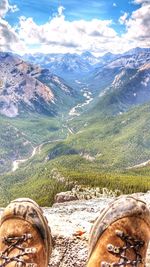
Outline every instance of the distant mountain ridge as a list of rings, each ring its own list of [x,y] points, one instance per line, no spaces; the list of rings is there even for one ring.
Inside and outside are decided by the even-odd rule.
[[[1,75],[0,84],[0,113],[9,117],[15,117],[24,112],[36,112],[54,116],[59,112],[66,111],[77,103],[84,100],[84,94],[83,92],[85,89],[90,92],[94,96],[100,95],[109,90],[109,88],[116,87],[116,82],[123,73],[128,73],[129,79],[131,79],[132,73],[137,72],[145,65],[146,67],[150,61],[150,48],[134,48],[123,54],[115,55],[111,53],[107,53],[101,57],[96,57],[89,52],[86,52],[80,55],[76,54],[51,54],[45,55],[40,53],[33,55],[26,55],[22,58],[11,53],[0,53],[0,71]],[[141,77],[141,88],[148,88],[149,84],[149,75],[148,73]],[[146,69],[139,73],[145,73],[150,71]],[[144,98],[144,94],[139,96]],[[137,97],[133,96],[135,101]],[[114,89],[110,89],[111,93]],[[139,102],[143,103],[139,98]],[[145,86],[145,81],[148,85]]]
[[[118,73],[124,68],[137,68],[146,63],[150,61],[150,48],[136,48],[128,51],[122,54],[118,54],[106,53],[104,56],[96,57],[89,52],[85,52],[80,55],[78,54],[49,54],[45,55],[40,53],[32,55],[28,54],[24,55],[23,59],[30,63],[37,64],[42,67],[50,69],[53,74],[58,75],[63,78],[67,81],[72,85],[79,87],[78,79],[82,83],[84,83],[90,87],[95,94],[102,89],[103,90],[106,86],[110,85],[113,80]]]
[[[83,73],[84,72],[90,71],[91,69],[99,66],[103,66],[109,62],[113,61],[119,58],[122,58],[132,56],[134,60],[136,55],[142,54],[143,57],[145,53],[146,54],[150,54],[150,48],[135,48],[121,54],[117,54],[107,53],[102,56],[96,57],[91,53],[87,51],[87,52],[82,53],[81,55],[77,54],[72,54],[68,53],[64,54],[57,53],[59,54],[48,54],[36,53],[32,55],[33,54],[25,54],[23,57],[24,60],[33,63],[38,64],[43,67],[51,68],[51,71],[55,73],[56,72],[61,70],[63,74],[63,72],[67,71],[70,73],[69,74],[74,71],[75,72],[79,72],[81,69]]]

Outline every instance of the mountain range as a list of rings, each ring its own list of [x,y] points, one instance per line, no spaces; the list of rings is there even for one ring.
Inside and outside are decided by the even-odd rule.
[[[115,55],[108,53],[101,57],[94,57],[91,53],[87,52],[80,55],[76,54],[53,54],[45,55],[41,54],[29,55],[25,55],[23,59],[16,55],[9,53],[0,53],[0,71],[1,75],[0,84],[0,113],[10,117],[14,117],[23,112],[37,112],[51,115],[55,115],[64,110],[66,111],[78,102],[84,101],[84,93],[88,91],[94,96],[97,96],[103,94],[108,90],[111,94],[115,87],[115,94],[126,84],[127,82],[126,88],[132,86],[133,96],[129,101],[144,103],[145,91],[144,91],[149,85],[149,75],[150,49],[135,48],[121,55]],[[136,83],[134,79],[140,81],[141,95],[143,91],[143,96],[136,93]],[[145,101],[149,99],[147,94]],[[126,94],[125,90],[122,91]]]
[[[4,186],[12,184],[10,179],[14,179],[19,184],[21,179],[23,187],[26,180],[26,192],[30,191],[30,185],[33,181],[35,193],[44,184],[49,186],[52,169],[57,169],[61,172],[58,176],[87,184],[115,187],[115,177],[118,177],[118,187],[125,192],[127,188],[133,192],[132,187],[145,191],[149,183],[148,171],[134,170],[134,166],[150,161],[150,143],[149,139],[150,123],[150,48],[137,48],[118,55],[108,53],[100,57],[96,57],[88,52],[81,54],[40,54],[19,56],[11,53],[0,53],[0,121],[2,126],[0,130],[0,173],[5,173],[11,170],[15,162],[23,160],[24,164],[13,174],[2,176]],[[139,174],[146,175],[144,180],[134,179]],[[130,181],[130,187],[125,184],[124,177]],[[15,186],[12,195],[19,196],[15,193],[19,189]],[[20,195],[25,190],[21,188]],[[42,200],[45,194],[42,190]]]

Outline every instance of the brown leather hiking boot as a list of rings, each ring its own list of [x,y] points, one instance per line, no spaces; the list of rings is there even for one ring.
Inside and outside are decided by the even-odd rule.
[[[88,260],[87,267],[140,267],[145,267],[145,262],[146,254],[150,237],[150,212],[148,208],[145,203],[133,197],[127,196],[123,196],[112,202],[102,213],[96,221],[92,228],[90,235],[89,242],[89,255]]]
[[[1,219],[0,230],[0,267],[5,267],[3,266],[12,267],[48,267],[48,264],[52,248],[51,241],[51,235],[50,230],[48,226],[46,218],[44,217],[41,209],[33,200],[29,199],[18,199],[11,202],[5,209]]]

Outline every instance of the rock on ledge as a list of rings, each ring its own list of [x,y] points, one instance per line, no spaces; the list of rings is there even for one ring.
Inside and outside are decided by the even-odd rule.
[[[73,196],[75,195],[71,194],[72,192],[67,193],[69,192],[60,192],[62,193],[58,193],[55,197],[55,203],[62,203],[72,201],[78,200],[77,196]]]

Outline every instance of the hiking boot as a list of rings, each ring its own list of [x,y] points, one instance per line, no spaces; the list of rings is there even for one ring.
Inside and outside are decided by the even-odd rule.
[[[117,199],[110,204],[102,213],[96,221],[93,226],[90,234],[89,243],[89,251],[87,267],[140,267],[144,267],[146,262],[146,254],[150,237],[150,211],[145,203],[133,197],[129,196],[122,196]]]
[[[48,267],[49,260],[52,248],[51,241],[51,233],[46,219],[43,215],[42,209],[31,199],[16,199],[9,204],[4,211],[1,219],[0,228],[0,267],[5,267],[3,266],[12,267]]]

